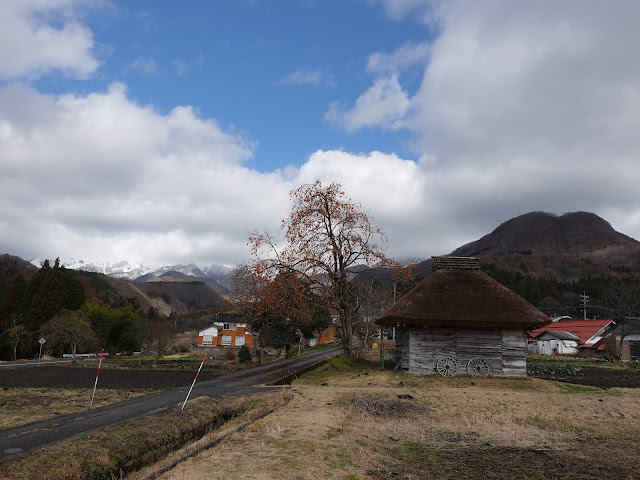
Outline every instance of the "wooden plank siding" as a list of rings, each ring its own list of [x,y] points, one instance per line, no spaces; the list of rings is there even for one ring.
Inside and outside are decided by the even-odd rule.
[[[396,346],[401,368],[415,374],[428,374],[437,373],[436,366],[439,357],[451,357],[456,360],[458,367],[458,374],[467,374],[467,363],[473,358],[482,358],[488,363],[490,375],[501,376],[526,376],[526,338],[524,330],[459,328],[449,327],[404,327],[396,330]]]
[[[503,376],[515,376],[519,377],[527,375],[526,368],[527,338],[524,330],[502,330],[502,352]]]
[[[399,364],[399,368],[403,370],[409,370],[409,329],[396,329],[396,360]]]

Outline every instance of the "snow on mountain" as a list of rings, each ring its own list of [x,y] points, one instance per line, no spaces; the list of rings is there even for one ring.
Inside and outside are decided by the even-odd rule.
[[[139,263],[130,263],[126,261],[112,262],[87,262],[73,258],[71,259],[61,259],[61,265],[68,269],[78,270],[101,273],[113,278],[124,279],[132,281],[145,277],[141,281],[155,278],[169,271],[174,271],[198,278],[214,278],[224,285],[228,287],[234,268],[218,265],[212,265],[199,267],[193,263],[186,265],[172,265],[168,266],[146,265]],[[29,260],[34,266],[41,267],[46,257],[39,257]],[[54,259],[49,259],[52,264]]]

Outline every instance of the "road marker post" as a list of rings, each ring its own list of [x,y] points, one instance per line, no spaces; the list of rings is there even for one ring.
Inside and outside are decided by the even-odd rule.
[[[40,347],[38,361],[38,367],[40,366],[40,362],[42,353],[42,348],[44,344],[45,342],[46,344],[46,339],[43,337],[39,339],[39,341]]]
[[[205,355],[198,370],[190,388],[186,398],[182,406],[181,410],[182,412],[186,404],[200,372],[205,361],[207,356],[206,352]]]
[[[93,392],[89,409],[91,410],[92,408],[93,403],[97,385],[102,361],[104,352],[104,349],[102,349],[100,357],[98,369],[96,375]]]

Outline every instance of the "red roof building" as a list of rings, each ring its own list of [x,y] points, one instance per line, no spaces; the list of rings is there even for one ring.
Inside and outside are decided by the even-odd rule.
[[[558,331],[571,333],[579,338],[578,346],[585,346],[589,347],[594,346],[599,342],[610,327],[614,323],[612,319],[600,319],[596,320],[562,320],[534,330],[529,334],[530,338],[534,340],[546,331]]]

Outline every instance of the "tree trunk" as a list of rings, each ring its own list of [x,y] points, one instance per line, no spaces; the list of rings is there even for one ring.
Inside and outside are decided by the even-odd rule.
[[[261,332],[258,336],[257,347],[258,345],[257,351],[258,349],[258,365],[263,365],[263,354],[264,348],[263,333]]]
[[[72,349],[72,364],[76,364],[76,357],[77,345],[76,343],[72,343],[71,345]]]
[[[348,360],[355,358],[353,346],[353,333],[352,320],[351,315],[347,312],[343,310],[341,313],[340,318],[341,323],[340,327],[342,339],[343,351],[344,358]]]

